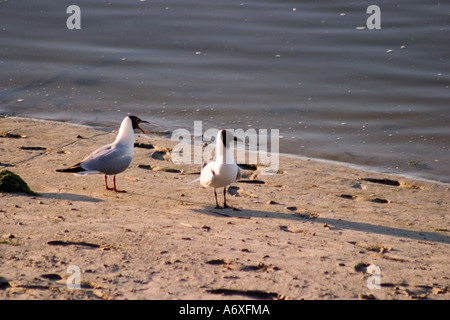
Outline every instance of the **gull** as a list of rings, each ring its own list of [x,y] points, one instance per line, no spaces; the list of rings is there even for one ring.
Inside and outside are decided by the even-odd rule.
[[[71,172],[78,176],[88,174],[104,174],[105,180],[106,190],[112,190],[115,192],[126,192],[124,191],[117,190],[115,176],[118,174],[126,170],[129,166],[132,160],[134,145],[134,130],[139,129],[142,133],[146,133],[139,126],[140,123],[150,123],[130,114],[124,118],[121,124],[119,131],[115,140],[113,143],[103,146],[93,152],[80,162],[66,169],[58,169],[57,172]],[[109,188],[107,177],[109,175],[113,175],[113,188]]]
[[[228,133],[229,136],[227,140],[227,130],[219,130],[216,138],[215,161],[208,163],[209,164],[203,163],[199,180],[201,185],[204,187],[210,187],[214,188],[214,192],[216,204],[216,208],[221,208],[218,203],[216,189],[223,187],[224,205],[224,209],[229,207],[226,203],[226,187],[236,180],[241,178],[241,168],[235,163],[233,155],[229,148],[229,143],[233,141],[231,133]]]

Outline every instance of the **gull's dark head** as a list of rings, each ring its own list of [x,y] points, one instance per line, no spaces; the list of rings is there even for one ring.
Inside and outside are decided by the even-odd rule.
[[[131,115],[127,116],[131,119],[132,123],[133,130],[138,129],[143,133],[145,134],[145,131],[141,128],[139,126],[140,123],[145,123],[149,124],[149,122],[147,121],[145,121],[135,116]]]
[[[220,135],[221,133],[221,139],[224,146],[226,147],[226,136],[227,138],[226,130],[221,130]]]
[[[226,148],[230,146],[230,143],[233,143],[236,139],[234,136],[232,131],[230,131],[222,129],[222,130],[219,131],[220,138],[222,142],[225,147]]]

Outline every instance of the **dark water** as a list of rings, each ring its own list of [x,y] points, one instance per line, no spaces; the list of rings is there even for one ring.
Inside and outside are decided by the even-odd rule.
[[[203,120],[204,131],[210,127],[280,129],[280,152],[371,166],[384,172],[403,173],[443,182],[450,182],[450,1],[305,1],[231,0],[155,1],[151,0],[71,1],[0,1],[0,114],[40,118],[116,128],[126,113],[136,114],[167,130],[182,128],[193,130],[193,120]],[[371,3],[381,7],[381,30],[364,29],[368,16],[366,9]],[[81,8],[81,30],[68,30],[66,8],[75,3]]]

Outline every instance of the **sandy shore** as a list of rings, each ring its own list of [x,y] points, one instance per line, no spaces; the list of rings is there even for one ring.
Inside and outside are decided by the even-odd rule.
[[[75,164],[96,148],[113,141],[116,134],[81,126],[4,117],[0,121],[0,169],[7,169],[21,176],[39,196],[0,192],[0,299],[389,299],[450,299],[450,251],[449,186],[425,181],[358,170],[337,164],[305,159],[281,158],[279,174],[262,176],[258,170],[244,170],[245,177],[229,189],[228,200],[234,209],[215,209],[213,192],[189,182],[197,177],[199,165],[176,165],[170,161],[169,152],[175,143],[167,139],[138,136],[135,141],[151,148],[136,148],[131,168],[117,176],[118,188],[128,192],[116,193],[105,190],[103,175],[77,177],[71,174],[57,173],[55,169]],[[79,268],[80,289],[69,288],[75,275],[67,272],[73,265]],[[380,273],[371,276],[370,269]]]

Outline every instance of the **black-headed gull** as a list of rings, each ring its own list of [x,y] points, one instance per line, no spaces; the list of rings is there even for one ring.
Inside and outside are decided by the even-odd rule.
[[[58,172],[71,172],[77,175],[94,174],[105,174],[105,184],[107,190],[112,190],[116,192],[124,192],[116,189],[116,185],[115,176],[128,168],[132,160],[134,145],[134,130],[139,129],[142,133],[146,133],[139,126],[140,123],[150,123],[135,116],[130,115],[125,117],[121,124],[118,134],[114,142],[99,148],[93,152],[82,161],[68,168],[55,170]],[[107,178],[108,175],[113,175],[113,188],[109,188]]]
[[[229,144],[234,141],[232,134],[229,131],[228,135],[226,130],[219,130],[216,138],[215,161],[203,164],[200,177],[200,184],[204,187],[210,187],[214,188],[214,192],[216,204],[216,208],[221,208],[218,203],[217,197],[216,188],[223,188],[224,204],[224,208],[229,207],[226,203],[226,187],[241,177],[241,170],[235,162],[234,157],[229,148]]]

